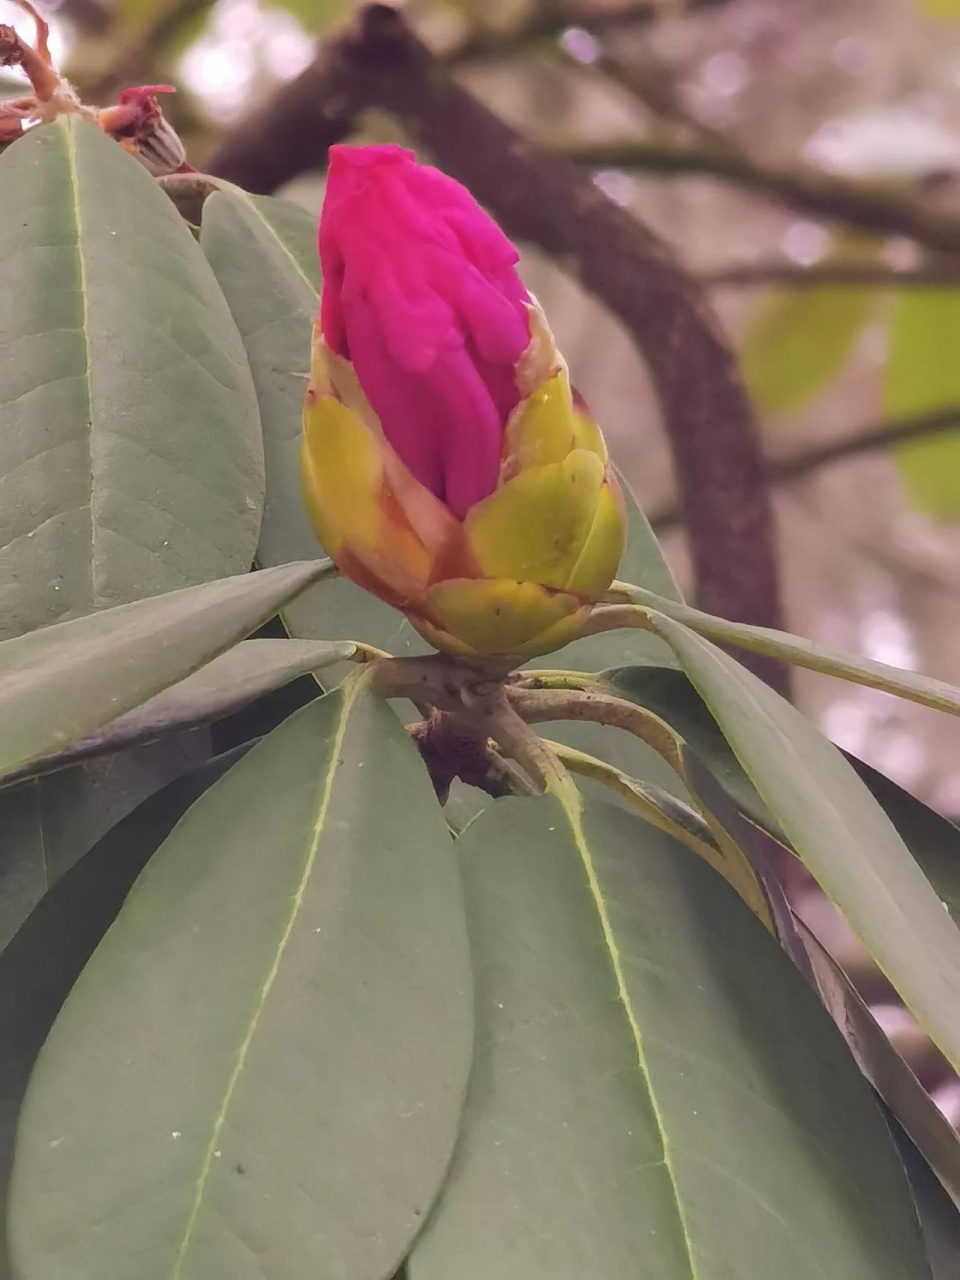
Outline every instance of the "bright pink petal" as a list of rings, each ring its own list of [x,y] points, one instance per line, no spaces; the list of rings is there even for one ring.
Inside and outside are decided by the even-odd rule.
[[[329,176],[319,232],[319,249],[324,279],[320,325],[328,345],[351,361],[389,440],[412,473],[459,516],[497,485],[503,425],[519,397],[513,370],[529,342],[528,295],[516,272],[517,250],[463,187],[436,170],[417,165],[411,152],[388,147],[331,147]]]

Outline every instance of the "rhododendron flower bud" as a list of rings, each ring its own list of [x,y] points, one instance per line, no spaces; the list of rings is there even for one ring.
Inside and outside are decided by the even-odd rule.
[[[545,317],[516,274],[517,250],[460,184],[395,146],[333,147],[318,244],[324,280],[303,420],[302,476],[305,501],[319,540],[344,573],[403,612],[435,647],[466,656],[525,657],[555,649],[574,637],[615,574],[624,545],[623,507],[601,433],[572,391]]]

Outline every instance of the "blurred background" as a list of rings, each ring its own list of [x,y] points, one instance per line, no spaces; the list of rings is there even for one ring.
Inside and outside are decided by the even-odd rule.
[[[960,0],[444,0],[421,0],[403,7],[412,25],[474,95],[537,141],[576,160],[604,192],[666,239],[705,290],[738,357],[758,414],[776,519],[776,550],[788,629],[882,661],[960,683],[960,253],[939,253],[951,230],[960,249]],[[63,0],[46,6],[55,58],[87,101],[106,105],[125,84],[171,83],[179,93],[164,106],[200,169],[232,130],[271,99],[279,84],[303,71],[356,7],[344,0]],[[573,374],[660,536],[681,585],[690,587],[690,571],[669,446],[641,356],[615,319],[543,254],[525,246],[525,277],[547,310]],[[945,814],[960,816],[960,722],[880,693],[799,671],[794,698],[830,737]],[[955,1124],[960,1122],[960,1085],[943,1073],[920,1034],[812,891],[800,904],[830,947],[851,966],[862,989]],[[873,199],[906,210],[903,226],[880,238],[854,213]],[[394,119],[373,111],[356,121],[358,140],[415,142]],[[316,212],[323,196],[319,167],[280,192]],[[32,34],[22,13],[0,0],[0,19]],[[4,72],[0,94],[23,91],[15,72]],[[938,227],[932,241],[915,231]]]

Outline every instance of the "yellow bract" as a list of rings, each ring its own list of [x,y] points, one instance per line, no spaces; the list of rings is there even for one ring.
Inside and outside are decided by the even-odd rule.
[[[616,482],[609,478],[599,492],[592,526],[566,584],[567,590],[594,600],[598,599],[608,588],[617,571],[625,546],[625,522],[621,499],[612,487]]]
[[[330,395],[320,395],[304,409],[301,476],[303,495],[314,529],[328,554],[335,558],[337,549],[344,543],[374,546],[378,538],[381,516],[379,499],[383,468],[380,451],[374,438],[357,416]]]
[[[329,351],[315,331],[310,382],[303,417],[302,479],[305,502],[319,540],[344,573],[406,613],[413,625],[436,647],[465,657],[521,660],[558,649],[576,637],[594,605],[614,578],[626,540],[622,503],[599,428],[573,400],[567,374],[539,312],[528,360],[516,371],[520,388],[529,391],[506,423],[499,487],[469,510],[462,522],[412,475],[389,444],[349,362]]]
[[[576,449],[560,463],[551,463],[524,471],[472,508],[464,521],[467,541],[484,575],[508,576],[560,589],[565,587],[593,525],[599,497],[604,481],[604,466],[594,453]]]
[[[424,601],[430,620],[421,615],[411,616],[411,620],[424,636],[439,648],[470,656],[501,654],[526,658],[560,647],[574,638],[591,607],[574,596],[550,592],[534,582],[503,579],[454,579],[436,584],[428,590]]]

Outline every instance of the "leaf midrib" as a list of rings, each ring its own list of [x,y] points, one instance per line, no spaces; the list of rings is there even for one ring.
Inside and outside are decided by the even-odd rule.
[[[90,588],[92,605],[96,608],[102,601],[98,551],[98,532],[94,497],[99,467],[96,445],[96,416],[93,390],[89,290],[87,263],[83,245],[84,232],[81,214],[81,193],[77,155],[76,132],[69,119],[64,118],[61,127],[64,131],[66,156],[72,196],[72,209],[76,239],[76,253],[81,300],[81,335],[84,343],[85,381],[87,408],[87,447],[90,475],[89,515],[90,523]]]
[[[238,188],[233,188],[235,193],[266,230],[293,268],[295,273],[304,283],[314,298],[319,296],[318,292],[311,281],[304,272],[294,256],[275,228],[263,214],[248,193]]]
[[[359,681],[347,681],[342,694],[342,703],[329,754],[329,766],[322,786],[316,819],[299,883],[291,901],[289,917],[278,942],[273,962],[268,971],[251,1015],[245,1035],[239,1046],[234,1067],[228,1079],[220,1109],[217,1113],[196,1184],[194,1197],[169,1280],[180,1280],[195,1234],[220,1136],[258,1028],[261,1017],[280,969],[303,903],[305,893],[315,865],[333,793],[333,786],[341,760],[341,753],[350,715],[361,688]]]
[[[638,1066],[643,1078],[661,1144],[662,1163],[669,1180],[689,1269],[690,1280],[698,1280],[695,1253],[672,1154],[672,1147],[654,1086],[646,1054],[643,1034],[634,1014],[619,949],[605,899],[582,824],[582,801],[565,795],[558,798],[566,813],[596,909],[617,987],[617,993],[635,1044]]]

